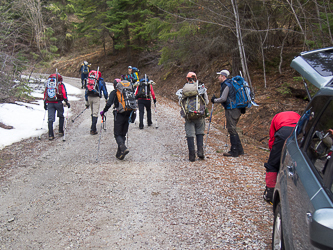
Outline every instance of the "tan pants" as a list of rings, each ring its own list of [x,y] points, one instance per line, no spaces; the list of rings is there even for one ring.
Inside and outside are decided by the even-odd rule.
[[[100,97],[94,96],[88,96],[88,102],[90,106],[91,110],[91,115],[94,117],[98,117],[99,113],[100,105]]]

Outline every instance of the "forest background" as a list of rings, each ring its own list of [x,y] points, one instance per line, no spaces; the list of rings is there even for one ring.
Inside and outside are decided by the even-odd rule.
[[[270,121],[275,114],[281,111],[292,110],[301,113],[308,101],[302,78],[289,66],[293,57],[303,51],[332,46],[333,42],[332,30],[333,26],[333,4],[328,0],[282,0],[247,0],[243,1],[229,0],[84,0],[60,0],[56,1],[28,0],[0,0],[0,103],[22,100],[32,100],[27,82],[13,80],[20,78],[21,74],[42,73],[54,73],[56,68],[62,75],[79,77],[79,68],[84,60],[92,64],[93,70],[99,66],[105,80],[110,82],[126,73],[128,65],[137,66],[141,72],[141,78],[145,73],[156,82],[155,93],[176,100],[175,92],[184,85],[186,73],[191,70],[197,73],[199,80],[203,81],[208,89],[208,96],[219,95],[219,85],[216,78],[216,72],[226,68],[234,75],[242,74],[249,83],[259,107],[250,108],[242,118],[239,125],[244,143],[253,140],[257,143],[267,145]],[[225,121],[221,106],[214,109],[214,123],[222,129]],[[309,85],[311,95],[317,91],[313,86]]]

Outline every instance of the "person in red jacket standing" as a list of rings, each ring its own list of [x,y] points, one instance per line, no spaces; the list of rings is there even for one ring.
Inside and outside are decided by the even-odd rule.
[[[150,126],[152,125],[151,110],[151,96],[153,99],[154,104],[156,104],[156,99],[152,84],[149,81],[148,77],[144,78],[140,79],[140,83],[137,87],[135,92],[135,96],[138,101],[139,113],[139,128],[142,129],[144,128],[143,119],[144,121],[144,110],[146,107],[147,115],[147,125]],[[139,90],[143,89],[142,90],[142,91]]]
[[[268,202],[271,202],[273,197],[273,193],[276,183],[277,174],[279,170],[280,166],[280,161],[282,149],[285,141],[291,134],[299,119],[300,119],[300,115],[295,112],[291,111],[286,111],[277,114],[273,117],[270,128],[269,135],[269,143],[270,154],[268,160],[264,165],[266,169],[266,177],[265,179],[266,183],[266,187],[263,198]]]
[[[44,93],[44,109],[48,111],[48,119],[49,141],[54,139],[53,127],[53,123],[55,120],[55,113],[57,110],[57,115],[59,118],[59,135],[62,136],[64,135],[64,107],[62,101],[64,101],[69,109],[70,105],[68,101],[67,94],[65,86],[62,82],[62,76],[59,74],[51,74],[48,79]]]

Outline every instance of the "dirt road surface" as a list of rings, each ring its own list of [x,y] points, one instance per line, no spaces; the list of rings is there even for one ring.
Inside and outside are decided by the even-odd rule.
[[[33,138],[8,146],[1,151],[0,216],[0,249],[270,249],[272,224],[272,207],[263,201],[262,194],[264,187],[264,170],[262,164],[253,153],[236,158],[227,158],[222,156],[221,151],[225,150],[226,135],[211,126],[205,160],[189,162],[183,120],[179,114],[179,108],[175,102],[157,96],[157,115],[153,112],[153,126],[140,130],[137,123],[130,125],[128,144],[130,152],[122,162],[114,157],[117,148],[113,135],[113,118],[111,110],[107,113],[106,130],[101,132],[100,117],[98,124],[98,135],[89,135],[91,121],[90,110],[83,113],[73,124],[69,118],[65,142],[59,136],[53,141],[48,141],[46,133],[40,140]],[[84,109],[83,93],[80,101],[71,102],[72,119]],[[64,82],[79,87],[80,83],[78,79],[64,77]],[[101,133],[99,154],[97,156],[100,133]],[[106,105],[102,99],[101,110]],[[156,129],[156,118],[159,125]]]

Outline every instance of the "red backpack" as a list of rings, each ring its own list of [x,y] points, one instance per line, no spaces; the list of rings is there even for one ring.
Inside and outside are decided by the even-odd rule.
[[[93,91],[97,89],[97,87],[96,86],[99,78],[99,74],[100,72],[93,70],[91,71],[90,71],[88,75],[87,86],[88,91]]]
[[[46,89],[46,99],[49,101],[59,101],[63,100],[63,96],[61,87],[62,81],[62,76],[59,74],[51,74],[48,79],[48,80],[45,85]]]

